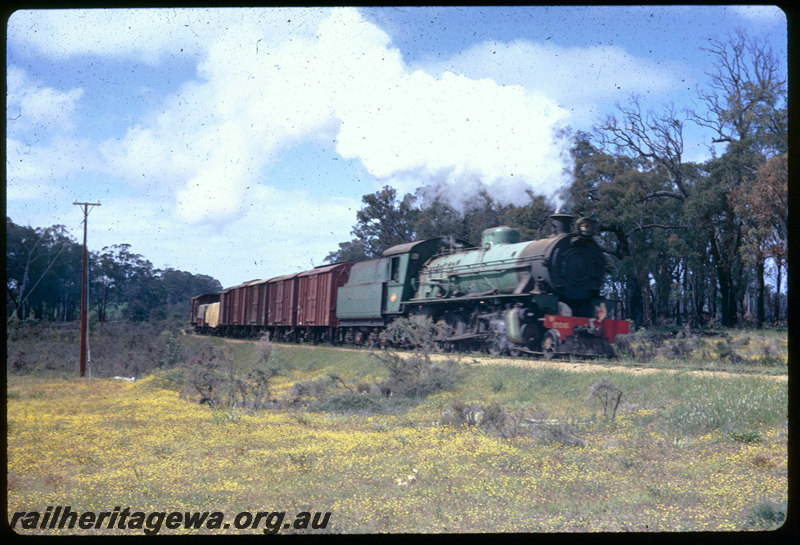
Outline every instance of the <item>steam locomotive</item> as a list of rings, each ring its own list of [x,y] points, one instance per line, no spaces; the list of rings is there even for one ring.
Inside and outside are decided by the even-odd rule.
[[[479,248],[452,237],[438,237],[390,247],[378,259],[355,263],[341,263],[265,280],[253,280],[216,293],[203,294],[192,298],[191,323],[199,333],[246,337],[268,333],[273,340],[325,342],[375,346],[385,343],[385,327],[399,317],[428,316],[438,325],[438,343],[449,349],[517,355],[526,353],[548,357],[558,354],[587,356],[612,354],[616,335],[629,333],[629,322],[608,317],[616,304],[600,295],[606,268],[603,252],[594,239],[595,221],[566,214],[553,214],[553,235],[538,240],[521,242],[519,230],[504,226],[484,230]]]

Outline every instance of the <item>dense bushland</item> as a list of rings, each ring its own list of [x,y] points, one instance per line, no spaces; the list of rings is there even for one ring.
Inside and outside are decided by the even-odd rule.
[[[92,324],[88,334],[89,361],[87,369],[91,376],[106,377],[118,375],[128,377],[141,377],[156,368],[170,368],[184,361],[186,357],[186,349],[181,339],[183,330],[174,322],[163,321],[154,323],[144,322],[108,322],[104,324]],[[76,322],[63,323],[46,321],[39,323],[27,323],[13,322],[7,326],[7,369],[12,372],[27,373],[58,373],[70,375],[78,371],[80,352],[80,325]]]
[[[82,257],[82,245],[70,236],[63,224],[44,228],[17,225],[7,217],[6,237],[7,323],[32,320],[58,322],[69,322],[79,319],[80,312]],[[162,322],[177,310],[183,318],[188,315],[190,297],[203,293],[222,290],[222,286],[214,278],[173,269],[155,269],[150,261],[130,251],[130,244],[117,244],[88,253],[89,277],[89,315],[92,321],[100,322],[125,320]]]
[[[756,367],[785,372],[788,364],[788,340],[786,330],[765,330],[758,333],[745,330],[701,330],[691,331],[687,328],[677,330],[641,329],[630,334],[617,336],[615,347],[616,355],[621,359],[632,362],[651,365],[661,365],[727,368],[739,368]]]

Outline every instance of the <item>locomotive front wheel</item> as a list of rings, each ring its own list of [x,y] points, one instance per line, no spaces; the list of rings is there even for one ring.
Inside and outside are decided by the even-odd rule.
[[[542,350],[543,354],[546,359],[551,359],[554,355],[557,349],[559,342],[559,336],[556,330],[551,329],[546,331],[543,337],[542,342]]]

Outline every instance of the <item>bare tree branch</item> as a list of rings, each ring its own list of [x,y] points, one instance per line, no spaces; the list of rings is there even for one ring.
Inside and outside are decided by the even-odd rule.
[[[605,121],[595,127],[603,144],[612,145],[621,150],[626,149],[641,158],[650,159],[665,169],[674,188],[671,193],[682,199],[689,197],[683,174],[682,155],[684,150],[683,123],[678,117],[673,105],[668,105],[662,114],[646,113],[642,112],[638,97],[632,96],[630,106],[618,106],[621,115],[620,119],[612,115],[607,117]]]

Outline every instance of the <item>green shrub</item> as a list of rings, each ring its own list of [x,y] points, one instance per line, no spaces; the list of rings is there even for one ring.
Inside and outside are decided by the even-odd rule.
[[[184,350],[180,343],[180,338],[178,333],[174,331],[165,331],[160,334],[159,339],[160,345],[158,349],[159,356],[156,365],[159,367],[172,367],[182,362],[185,356]]]
[[[769,501],[764,501],[756,504],[751,508],[748,517],[748,524],[761,529],[773,529],[779,527],[784,521],[786,517],[786,503],[779,504]]]
[[[437,391],[452,389],[461,377],[460,365],[455,360],[449,359],[439,362],[432,362],[427,355],[419,354],[404,355],[392,352],[385,353],[373,353],[372,355],[389,373],[387,378],[380,383],[381,391],[386,395],[396,394],[406,396],[425,396]]]
[[[238,362],[230,345],[215,346],[211,343],[202,343],[192,357],[188,364],[188,378],[181,392],[182,397],[194,399],[213,408],[233,408],[238,407],[259,410],[272,404],[271,393],[271,381],[281,371],[272,359],[272,346],[265,337],[255,343],[255,360],[248,365]]]
[[[440,332],[429,317],[414,317],[408,319],[402,318],[394,321],[387,327],[386,337],[393,346],[408,344],[414,347],[413,353],[404,355],[393,351],[375,351],[369,355],[378,361],[389,373],[387,378],[380,383],[380,389],[386,395],[396,394],[406,396],[425,396],[436,391],[452,389],[461,377],[461,367],[457,361],[449,358],[439,362],[433,362],[430,357],[431,352],[436,350],[436,339]]]
[[[618,388],[605,377],[593,384],[590,388],[589,394],[584,403],[588,403],[591,399],[598,399],[602,405],[603,411],[603,417],[608,420],[614,420],[618,408],[623,394],[622,390]]]
[[[718,357],[722,360],[732,363],[741,363],[745,360],[737,351],[737,347],[729,336],[726,336],[723,340],[716,343],[715,350]],[[748,339],[748,345],[749,343],[749,337]]]

